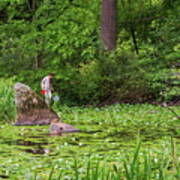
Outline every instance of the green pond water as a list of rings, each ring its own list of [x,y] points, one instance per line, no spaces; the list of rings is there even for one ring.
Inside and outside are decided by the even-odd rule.
[[[67,133],[60,136],[53,136],[48,134],[48,126],[13,126],[9,124],[2,124],[0,127],[0,179],[34,179],[35,174],[37,174],[36,179],[47,179],[52,167],[55,167],[55,177],[58,176],[59,172],[63,172],[63,179],[73,179],[74,175],[73,169],[75,160],[78,162],[79,172],[83,174],[84,168],[90,158],[94,162],[99,161],[106,166],[120,163],[127,154],[130,158],[133,153],[136,146],[137,139],[139,136],[142,142],[140,155],[146,152],[150,153],[153,157],[161,157],[162,154],[169,157],[171,153],[171,137],[175,142],[178,156],[179,154],[180,131],[179,120],[175,117],[173,113],[164,108],[150,105],[138,105],[134,106],[124,105],[115,105],[105,108],[64,108],[56,110],[62,118],[63,122],[69,123],[82,130],[82,132],[76,133]],[[179,112],[179,107],[172,107],[177,112]]]

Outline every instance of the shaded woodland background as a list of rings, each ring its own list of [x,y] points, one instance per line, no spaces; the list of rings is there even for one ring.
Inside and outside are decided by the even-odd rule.
[[[57,92],[61,97],[61,102],[71,105],[93,104],[100,105],[110,104],[116,102],[129,102],[127,103],[172,101],[176,103],[179,101],[179,66],[178,61],[180,57],[180,1],[176,0],[118,0],[116,9],[117,16],[115,26],[116,48],[113,46],[111,51],[105,50],[101,40],[103,31],[102,20],[102,2],[106,3],[107,0],[100,1],[96,0],[87,1],[83,0],[0,0],[0,77],[5,79],[13,77],[13,81],[18,81],[26,83],[38,92],[40,91],[40,80],[50,72],[54,72],[56,77],[53,83]],[[108,17],[108,11],[103,13]]]

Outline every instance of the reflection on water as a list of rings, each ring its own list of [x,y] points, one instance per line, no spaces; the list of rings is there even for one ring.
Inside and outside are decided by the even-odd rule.
[[[133,146],[131,142],[134,142],[137,136],[137,130],[123,128],[118,130],[116,129],[107,129],[103,131],[101,130],[84,131],[73,133],[65,133],[57,135],[42,133],[45,131],[42,131],[43,127],[38,127],[41,129],[32,129],[23,134],[23,136],[18,133],[17,138],[8,138],[0,137],[0,145],[8,145],[5,147],[15,146],[15,150],[21,151],[35,155],[35,154],[40,155],[48,154],[53,156],[60,153],[63,147],[67,153],[74,148],[77,149],[67,155],[70,156],[80,148],[86,150],[85,148],[89,148],[96,152],[115,151],[119,149],[126,149]],[[142,141],[146,142],[150,142],[155,141],[167,135],[173,135],[172,130],[170,134],[170,132],[157,130],[158,131],[153,131],[146,129],[139,132],[142,137]],[[0,152],[3,153],[8,153],[9,149],[2,149]]]
[[[35,142],[28,140],[30,141],[20,139],[18,140],[16,140],[16,145],[27,146],[36,146],[47,145],[50,143],[46,142],[42,141],[43,142]]]
[[[1,174],[0,173],[0,178],[5,179],[9,179],[9,176]]]
[[[25,149],[23,151],[27,152],[27,153],[32,153],[32,154],[47,154],[50,153],[50,150],[42,147],[38,147],[37,149],[34,148],[34,149],[30,149],[29,147],[28,149]],[[21,150],[22,150],[22,149]]]
[[[43,145],[49,145],[50,143],[43,141],[39,142],[35,142],[28,140],[29,141],[20,139],[16,141],[16,145],[21,146],[34,146],[30,148],[20,149],[21,150],[22,150],[28,153],[37,154],[48,154],[50,152],[49,149],[43,148]]]
[[[33,135],[28,136],[27,134],[25,138],[29,138],[32,140],[28,140],[18,139],[15,141],[13,143],[14,144],[18,146],[22,146],[27,147],[29,146],[31,148],[17,148],[20,150],[28,153],[35,154],[48,154],[51,152],[50,149],[43,147],[45,146],[47,147],[53,144],[59,143],[57,142],[50,141],[53,140],[48,138],[58,138],[60,141],[61,136],[64,137],[69,137],[67,136],[73,133],[67,132],[68,133],[59,134],[42,134],[31,136]],[[78,132],[79,135],[80,133],[86,135],[94,134],[103,131],[97,130],[95,131],[84,131]],[[79,144],[80,138],[75,138],[76,141],[68,141],[68,144],[72,146],[79,146]],[[13,144],[12,141],[7,141],[3,143]],[[85,144],[83,145],[81,145],[81,147],[86,146]],[[74,135],[75,132],[73,132]],[[76,133],[77,135],[77,131]],[[93,143],[93,140],[92,141]]]

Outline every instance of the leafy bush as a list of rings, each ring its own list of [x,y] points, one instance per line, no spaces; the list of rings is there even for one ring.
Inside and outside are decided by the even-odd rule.
[[[103,97],[108,97],[117,98],[117,99],[131,102],[136,101],[141,101],[148,96],[149,91],[148,90],[148,85],[145,78],[144,77],[144,73],[145,75],[146,71],[142,71],[140,67],[137,66],[138,62],[138,57],[133,53],[131,53],[127,51],[118,51],[117,54],[105,57],[105,59],[101,61],[102,73],[103,78],[101,86],[102,92],[101,94],[105,96]]]
[[[15,115],[16,113],[15,108],[14,101],[13,84],[14,86],[13,82],[14,82],[12,78],[7,80],[3,79],[0,79],[0,122],[11,122],[15,120]]]

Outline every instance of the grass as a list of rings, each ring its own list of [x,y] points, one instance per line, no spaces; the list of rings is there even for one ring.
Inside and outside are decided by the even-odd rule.
[[[68,179],[81,180],[119,180],[123,179],[130,180],[150,180],[154,179],[159,180],[166,180],[179,179],[180,175],[179,166],[179,161],[176,165],[172,163],[174,156],[176,156],[174,146],[174,142],[172,138],[172,140],[170,152],[171,150],[173,155],[167,158],[165,154],[160,157],[154,157],[151,155],[151,151],[141,154],[140,148],[142,143],[139,141],[136,146],[134,152],[130,157],[125,154],[122,161],[119,161],[115,163],[111,163],[103,161],[99,161],[93,162],[90,157],[84,167],[79,167],[79,164],[76,158],[74,160],[74,165],[71,170],[74,171],[74,177],[72,176]],[[48,180],[54,179],[61,179],[60,175],[58,178],[57,178],[54,166],[49,175]],[[56,178],[53,178],[53,174],[54,176]]]

